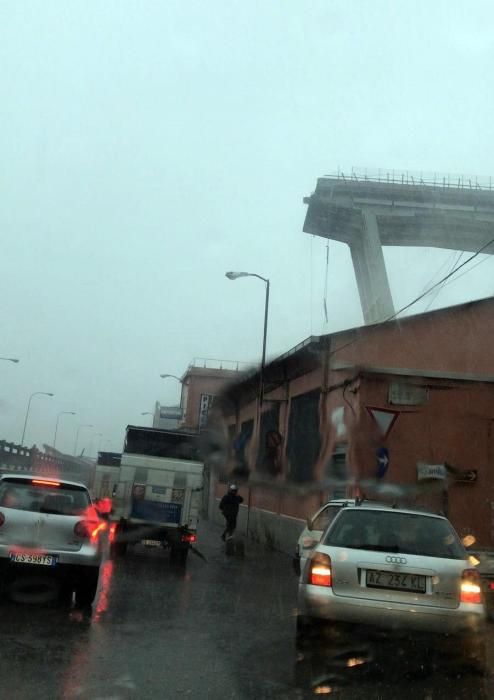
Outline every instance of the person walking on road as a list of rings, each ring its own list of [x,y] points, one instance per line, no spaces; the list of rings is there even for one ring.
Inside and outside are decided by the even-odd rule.
[[[231,484],[228,489],[227,493],[223,496],[220,502],[219,507],[226,521],[226,527],[221,537],[225,541],[227,537],[231,538],[236,528],[237,522],[237,518],[240,504],[243,502],[243,498],[238,495],[238,489],[235,484]]]

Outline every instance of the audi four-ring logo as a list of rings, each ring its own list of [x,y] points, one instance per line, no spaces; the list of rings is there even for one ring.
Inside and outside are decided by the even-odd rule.
[[[392,556],[388,556],[386,557],[386,561],[387,563],[400,564],[405,564],[407,563],[407,559],[403,557]]]

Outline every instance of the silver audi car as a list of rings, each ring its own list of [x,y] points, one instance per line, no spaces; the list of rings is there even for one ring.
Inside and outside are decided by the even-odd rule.
[[[0,478],[0,584],[4,590],[11,591],[21,581],[31,580],[37,582],[49,581],[55,583],[59,593],[68,598],[75,590],[76,604],[82,606],[90,605],[95,597],[104,547],[102,535],[107,526],[106,522],[100,518],[92,502],[87,488],[82,484],[62,480],[20,475],[5,475]]]
[[[453,527],[445,517],[431,513],[384,506],[366,507],[365,502],[358,507],[342,508],[328,528],[307,562],[299,580],[297,631],[299,639],[309,633],[322,621],[331,621],[330,627],[343,629],[350,634],[370,628],[409,633],[413,637],[425,633],[446,639],[454,650],[462,652],[463,661],[480,670],[484,670],[485,658],[484,628],[486,616],[479,572],[469,563],[467,553]]]

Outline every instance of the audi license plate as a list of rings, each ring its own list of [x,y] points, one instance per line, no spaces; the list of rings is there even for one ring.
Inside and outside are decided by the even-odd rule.
[[[426,593],[426,577],[422,575],[371,570],[367,570],[366,575],[366,586],[374,588],[382,588],[403,591],[422,593]]]
[[[12,562],[19,563],[39,565],[50,566],[55,566],[57,563],[57,556],[49,554],[27,553],[10,552],[10,559]]]

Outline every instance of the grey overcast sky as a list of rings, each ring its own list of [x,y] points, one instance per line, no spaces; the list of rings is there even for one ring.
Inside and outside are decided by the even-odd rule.
[[[34,398],[25,443],[51,443],[58,412],[74,409],[77,417],[63,416],[58,447],[72,451],[76,426],[90,422],[96,429],[82,432],[81,447],[94,452],[102,432],[102,447],[119,450],[126,424],[139,422],[141,411],[151,411],[156,400],[168,405],[178,400],[179,384],[159,379],[160,372],[180,374],[196,356],[256,361],[260,352],[264,289],[256,279],[226,280],[223,273],[229,269],[251,270],[272,279],[272,296],[268,353],[278,355],[310,335],[360,324],[362,319],[350,254],[345,246],[331,241],[328,296],[329,324],[323,319],[324,241],[301,233],[306,209],[301,199],[314,189],[317,177],[339,168],[364,167],[493,175],[494,103],[491,67],[494,62],[494,5],[489,1],[434,0],[189,1],[3,0],[0,4],[0,224],[2,239],[1,355],[21,357],[20,365],[0,362],[0,439],[20,440],[28,396],[35,391],[55,392],[55,398]],[[443,265],[443,273],[452,265],[451,251],[386,249],[386,258],[396,308],[414,298]],[[493,294],[494,265],[491,258],[441,291],[431,308]],[[428,297],[410,311],[423,311],[431,301]]]

